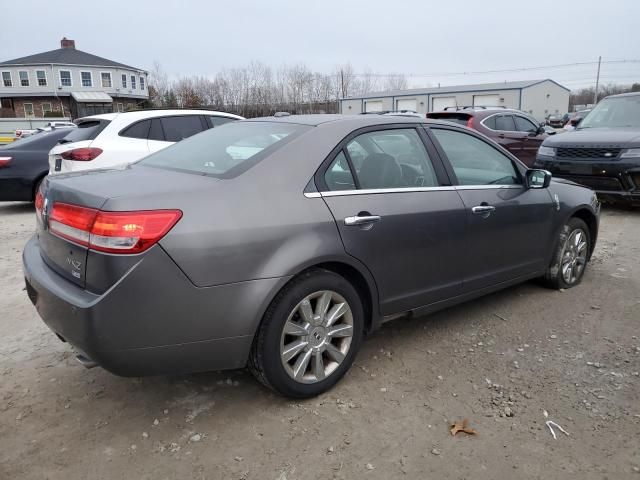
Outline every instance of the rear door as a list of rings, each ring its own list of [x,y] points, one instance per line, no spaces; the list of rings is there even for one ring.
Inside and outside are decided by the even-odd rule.
[[[522,153],[523,142],[527,135],[526,133],[517,131],[513,115],[509,114],[498,114],[482,122],[488,129],[490,125],[495,132],[493,139],[517,157]]]
[[[316,176],[316,182],[335,219],[347,253],[360,260],[372,273],[378,287],[382,314],[387,315],[408,310],[459,294],[462,288],[461,265],[457,260],[464,242],[465,214],[462,201],[453,188],[447,185],[446,174],[432,147],[423,143],[424,133],[406,125],[395,127],[377,127],[360,130],[341,143]]]
[[[518,131],[526,135],[523,138],[521,151],[518,157],[524,164],[530,167],[534,164],[538,149],[542,142],[547,137],[546,133],[540,133],[539,125],[532,120],[520,115],[513,115],[515,124]]]
[[[514,161],[482,138],[469,132],[443,127],[431,127],[431,131],[446,161],[445,166],[458,186],[456,188],[466,208],[467,229],[464,236],[465,242],[460,251],[458,260],[464,265],[464,291],[469,292],[492,286],[537,272],[543,272],[548,254],[548,240],[552,236],[553,204],[548,189],[528,189],[524,186],[523,173]]]

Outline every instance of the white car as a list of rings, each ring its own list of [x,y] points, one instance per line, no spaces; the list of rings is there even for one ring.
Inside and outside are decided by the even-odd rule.
[[[178,141],[208,129],[244,118],[233,114],[204,110],[164,110],[147,110],[95,115],[76,120],[77,128],[73,130],[56,145],[49,153],[49,175],[77,171],[124,166],[173,144]]]

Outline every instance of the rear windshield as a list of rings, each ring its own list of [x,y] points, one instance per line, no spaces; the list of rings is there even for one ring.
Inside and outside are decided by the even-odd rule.
[[[462,125],[466,126],[470,116],[469,114],[459,113],[428,113],[427,116],[428,118],[437,119],[448,121]]]
[[[145,165],[210,175],[221,178],[231,178],[240,174],[303,132],[313,127],[293,124],[272,122],[234,122],[211,129],[179,142],[144,159],[139,163]]]
[[[62,143],[67,143],[95,139],[97,136],[110,122],[109,120],[86,120],[78,123],[78,128],[74,129],[66,136],[64,138]]]

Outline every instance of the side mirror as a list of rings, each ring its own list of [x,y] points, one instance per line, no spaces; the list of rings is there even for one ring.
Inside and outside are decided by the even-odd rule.
[[[581,117],[577,117],[570,120],[570,125],[574,127],[577,127],[582,120],[582,118]]]
[[[549,171],[540,169],[528,169],[525,176],[526,182],[526,187],[530,189],[543,188],[549,187],[551,181],[552,175]]]
[[[545,125],[541,123],[536,132],[536,135],[538,135],[542,134],[546,132]]]

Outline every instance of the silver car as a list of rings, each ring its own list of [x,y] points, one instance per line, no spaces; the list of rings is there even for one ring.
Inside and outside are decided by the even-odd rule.
[[[388,320],[405,314],[422,315],[537,277],[555,288],[569,288],[580,282],[596,242],[600,207],[592,191],[566,181],[555,182],[545,170],[530,170],[502,148],[476,132],[454,124],[411,117],[314,115],[265,118],[235,122],[197,135],[122,169],[72,173],[47,178],[36,197],[37,232],[25,247],[23,256],[28,295],[45,322],[62,340],[72,344],[85,366],[99,365],[118,375],[145,375],[248,367],[262,383],[285,395],[300,398],[316,395],[332,387],[352,364],[364,336]]]

